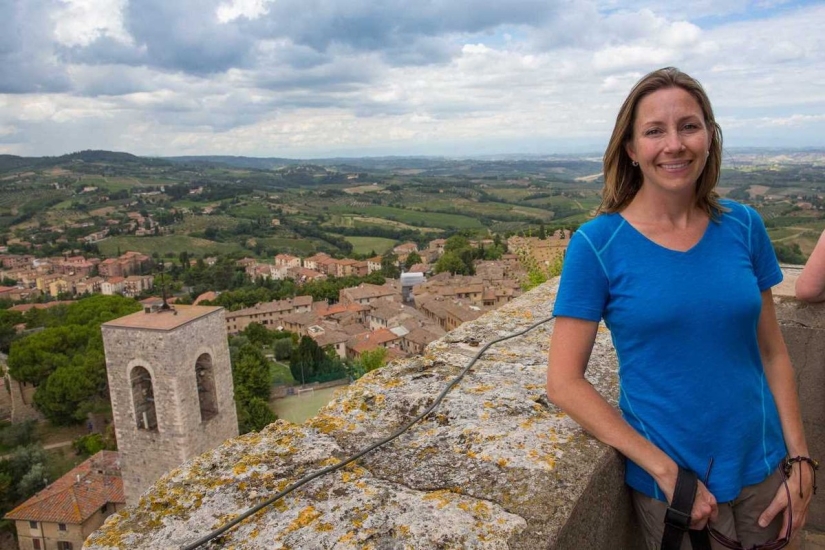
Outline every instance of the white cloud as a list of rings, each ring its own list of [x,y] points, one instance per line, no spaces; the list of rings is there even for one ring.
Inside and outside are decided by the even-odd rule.
[[[251,20],[259,17],[267,12],[266,3],[273,0],[231,0],[218,6],[216,13],[219,22],[226,23],[233,21],[241,16]]]
[[[47,69],[29,72],[29,81],[0,98],[0,153],[55,154],[86,148],[103,148],[157,155],[223,153],[257,155],[322,155],[337,151],[442,153],[500,147],[541,152],[548,142],[584,146],[606,142],[617,110],[632,85],[651,69],[674,64],[699,79],[708,90],[731,146],[769,140],[775,133],[783,144],[803,145],[824,124],[819,113],[825,112],[825,6],[789,7],[758,19],[725,23],[724,14],[745,14],[745,0],[700,1],[689,7],[641,1],[568,0],[562,9],[551,2],[534,21],[479,2],[478,12],[445,21],[443,15],[461,10],[408,3],[401,11],[402,0],[353,0],[354,4],[317,0],[303,2],[300,13],[292,0],[211,0],[197,18],[190,12],[201,0],[164,4],[164,21],[157,21],[151,0],[62,0],[47,20],[52,22],[25,33],[25,48],[7,46],[14,34],[0,35],[0,66],[21,67],[32,51],[48,61],[63,53],[70,62],[58,65],[64,80],[46,89],[43,84]],[[122,43],[131,39],[125,29],[136,33],[131,57],[103,57],[110,38]],[[529,13],[532,0],[518,0],[518,13]],[[711,26],[701,17],[715,16]]]
[[[131,43],[131,38],[124,28],[123,11],[128,0],[59,0],[64,5],[53,13],[54,33],[57,42],[66,46],[84,46],[88,45],[101,36],[108,36],[122,42]]]

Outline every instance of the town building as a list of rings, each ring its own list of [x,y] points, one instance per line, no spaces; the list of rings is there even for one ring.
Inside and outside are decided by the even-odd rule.
[[[4,518],[15,522],[19,550],[80,550],[87,537],[104,523],[107,517],[126,506],[118,451],[100,451],[12,510]]]
[[[298,296],[290,299],[259,303],[252,307],[225,313],[227,334],[236,334],[244,330],[250,323],[257,323],[272,329],[276,327],[284,316],[295,313],[305,313],[312,310],[312,296]]]

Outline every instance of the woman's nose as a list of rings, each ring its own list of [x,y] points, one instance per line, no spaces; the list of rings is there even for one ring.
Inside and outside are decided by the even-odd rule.
[[[666,150],[669,152],[676,152],[680,151],[684,149],[684,145],[682,141],[681,137],[677,131],[672,131],[667,133],[666,140]]]

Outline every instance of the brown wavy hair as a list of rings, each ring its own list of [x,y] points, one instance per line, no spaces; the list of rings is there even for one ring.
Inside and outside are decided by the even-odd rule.
[[[666,67],[649,73],[636,83],[621,107],[603,160],[604,178],[605,182],[598,213],[608,213],[621,211],[635,196],[642,184],[642,173],[638,166],[634,167],[625,147],[632,139],[637,106],[643,98],[658,90],[677,87],[683,89],[696,99],[704,114],[704,120],[710,136],[709,154],[705,166],[696,183],[696,202],[713,220],[728,209],[720,205],[718,192],[714,191],[720,176],[722,155],[722,130],[715,120],[710,101],[700,83],[688,75],[673,67]]]

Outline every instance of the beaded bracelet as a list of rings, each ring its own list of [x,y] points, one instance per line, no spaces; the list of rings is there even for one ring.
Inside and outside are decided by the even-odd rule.
[[[784,460],[783,465],[783,469],[786,477],[790,477],[792,473],[792,468],[794,463],[807,463],[811,468],[813,479],[813,494],[815,495],[817,490],[816,477],[816,472],[819,468],[819,462],[807,456],[797,456],[795,457],[789,457]],[[800,477],[799,494],[800,498],[803,498],[802,484],[802,472],[800,467]]]

